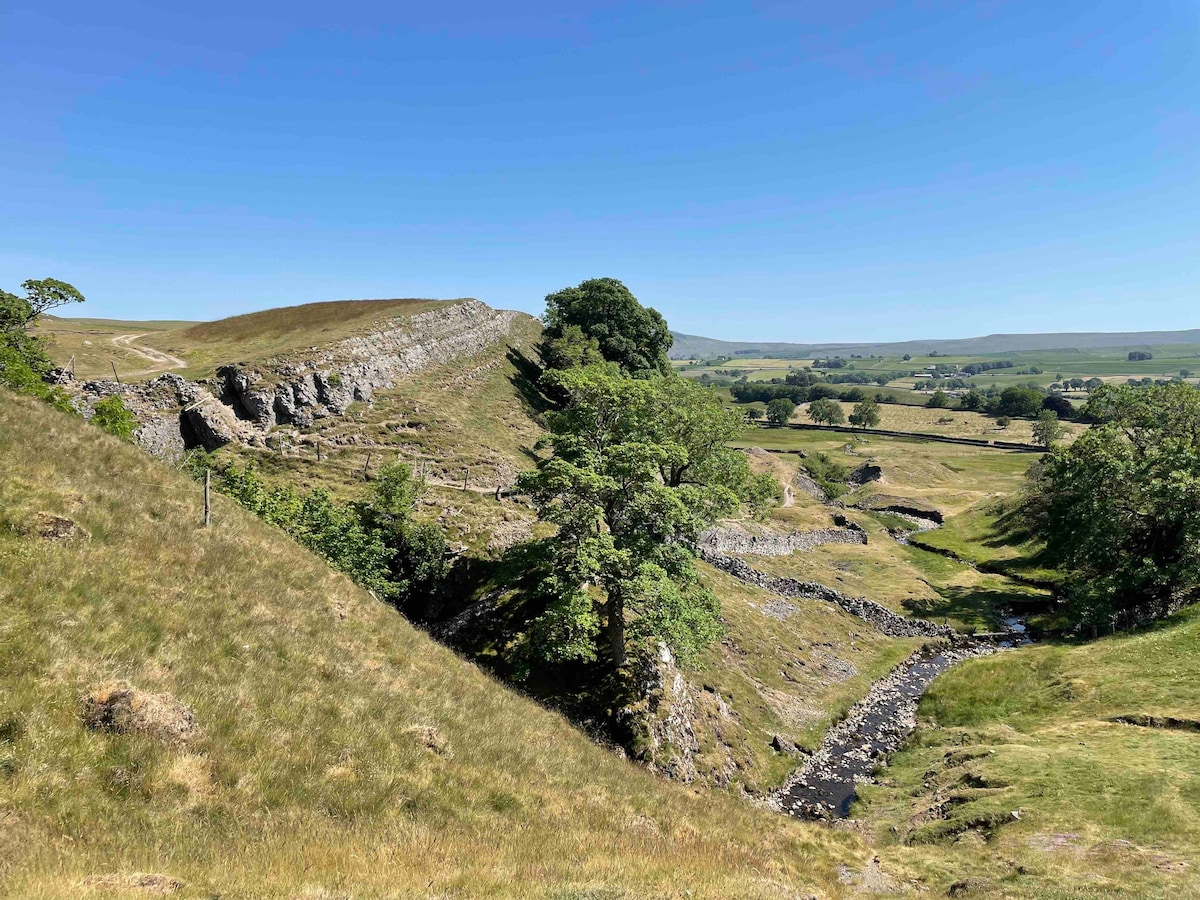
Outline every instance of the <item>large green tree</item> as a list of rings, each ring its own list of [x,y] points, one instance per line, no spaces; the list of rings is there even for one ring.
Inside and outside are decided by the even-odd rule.
[[[808,415],[811,420],[818,424],[836,425],[841,424],[846,420],[840,405],[832,399],[822,398],[809,403],[808,410]]]
[[[612,277],[586,280],[577,286],[563,289],[546,297],[545,328],[543,359],[551,369],[593,362],[592,354],[597,351],[605,360],[616,363],[626,375],[639,378],[671,373],[667,353],[673,340],[665,319],[656,310],[643,306],[622,282]]]
[[[530,642],[539,654],[554,661],[607,658],[615,672],[624,665],[628,641],[663,641],[684,660],[721,634],[718,602],[699,581],[692,564],[695,540],[717,517],[734,513],[742,502],[761,503],[775,491],[765,478],[751,476],[746,458],[723,445],[741,429],[740,417],[702,387],[680,379],[641,380],[620,376],[609,366],[592,366],[550,374],[566,400],[562,408],[549,416],[550,434],[546,442],[552,453],[521,479],[521,487],[532,497],[541,519],[558,527],[552,542],[553,571],[542,583],[547,608],[530,629]]]
[[[1184,383],[1148,388],[1102,387],[1090,398],[1084,413],[1097,424],[1071,444],[1054,450],[1032,469],[1022,511],[1030,534],[1044,541],[1046,560],[1062,569],[1069,612],[1078,624],[1089,627],[1126,625],[1169,612],[1181,604],[1194,601],[1200,588],[1200,392]]]

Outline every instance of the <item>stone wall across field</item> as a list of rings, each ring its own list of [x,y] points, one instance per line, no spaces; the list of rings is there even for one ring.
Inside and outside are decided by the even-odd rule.
[[[717,527],[708,530],[700,536],[699,547],[721,554],[770,556],[785,556],[797,551],[806,552],[826,544],[836,543],[847,544],[867,544],[867,534],[861,527],[852,524],[844,528],[833,528],[802,532],[779,533],[766,531],[758,534],[739,529]]]
[[[1044,453],[1046,448],[1038,445],[981,438],[971,438],[920,432],[913,432],[840,426],[821,425],[802,423],[790,423],[784,426],[776,426],[757,422],[759,427],[766,428],[784,427],[797,430],[806,430],[897,437],[974,446],[999,448]],[[768,451],[772,452],[796,452],[794,451]]]
[[[870,623],[886,635],[896,637],[953,637],[956,633],[952,628],[916,618],[906,618],[869,599],[852,597],[815,582],[803,582],[795,579],[773,576],[755,569],[740,558],[719,553],[700,547],[699,556],[707,563],[744,582],[786,597],[820,600],[833,603],[849,613]]]

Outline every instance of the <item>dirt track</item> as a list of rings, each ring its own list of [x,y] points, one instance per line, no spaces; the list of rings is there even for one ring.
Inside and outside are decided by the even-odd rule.
[[[112,338],[111,342],[114,346],[128,350],[148,361],[155,364],[154,367],[128,373],[126,375],[135,376],[146,375],[169,370],[186,368],[187,364],[184,360],[163,351],[133,343],[140,338],[145,337],[148,333],[120,335]]]

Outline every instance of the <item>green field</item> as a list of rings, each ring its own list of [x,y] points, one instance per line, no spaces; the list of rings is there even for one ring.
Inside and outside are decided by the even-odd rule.
[[[1045,387],[1057,380],[1060,373],[1065,379],[1098,377],[1107,382],[1122,383],[1127,379],[1148,377],[1170,379],[1187,370],[1200,374],[1200,344],[1169,344],[1160,346],[1026,351],[964,356],[914,356],[906,361],[899,357],[847,359],[847,366],[839,369],[817,369],[832,374],[852,372],[873,373],[922,372],[929,366],[965,365],[970,363],[1008,361],[1013,363],[1013,368],[999,369],[965,377],[983,390],[994,385],[1001,388],[1033,382]],[[685,360],[672,361],[676,370],[686,377],[739,378],[718,373],[740,369],[750,381],[768,381],[773,378],[784,378],[788,372],[811,365],[812,359],[759,358],[735,359],[694,366]],[[920,380],[907,376],[891,380],[887,386],[909,390]],[[1129,361],[1126,355],[1133,350],[1153,352],[1153,360]],[[1041,374],[1018,374],[1031,368],[1042,369]],[[863,385],[864,390],[876,389],[877,385]],[[1197,376],[1188,376],[1190,381],[1198,383]]]

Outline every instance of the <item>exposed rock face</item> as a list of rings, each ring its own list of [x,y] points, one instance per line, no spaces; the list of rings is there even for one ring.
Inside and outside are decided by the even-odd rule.
[[[700,546],[711,551],[724,554],[768,556],[785,556],[797,551],[807,552],[828,543],[867,544],[867,533],[855,523],[848,523],[846,527],[782,534],[767,531],[757,535],[740,529],[714,527],[700,536]]]
[[[883,474],[881,467],[868,463],[863,463],[851,472],[847,478],[847,482],[853,486],[860,486],[868,483],[882,480]]]
[[[118,392],[141,424],[134,437],[148,451],[164,459],[178,459],[188,447],[201,446],[209,450],[234,442],[261,444],[274,425],[308,426],[317,419],[344,414],[352,402],[370,402],[377,390],[395,386],[399,379],[431,366],[478,353],[505,338],[519,312],[493,309],[472,299],[408,318],[393,320],[394,325],[373,333],[348,338],[323,348],[314,348],[296,358],[273,365],[251,366],[236,364],[220,366],[212,382],[189,382],[174,374],[165,374],[145,384],[123,385],[113,381],[91,381],[81,384],[81,410],[87,416],[97,400]]]
[[[796,488],[809,496],[822,502],[828,501],[828,495],[820,485],[806,473],[802,472],[797,472],[793,478],[793,482]]]
[[[86,727],[93,730],[144,734],[164,741],[175,742],[186,741],[200,732],[192,712],[168,693],[152,694],[142,691],[123,681],[113,681],[100,686],[81,699],[79,712],[80,718]]]
[[[803,582],[793,579],[776,577],[755,569],[737,557],[725,555],[700,547],[699,555],[704,561],[745,582],[783,596],[821,600],[834,603],[845,611],[874,625],[884,634],[895,637],[918,637],[923,636],[951,637],[956,634],[950,627],[936,624],[918,618],[905,618],[870,600],[850,597],[816,582]]]
[[[944,520],[943,514],[935,508],[917,499],[896,497],[883,494],[876,494],[857,503],[858,508],[874,511],[894,513],[906,517],[931,521],[940,525]]]
[[[636,682],[641,700],[618,711],[618,724],[630,734],[635,755],[651,770],[689,784],[697,779],[695,758],[700,746],[694,731],[695,705],[692,689],[677,667],[670,651],[665,644],[659,644],[657,656],[640,658],[636,663]]]

